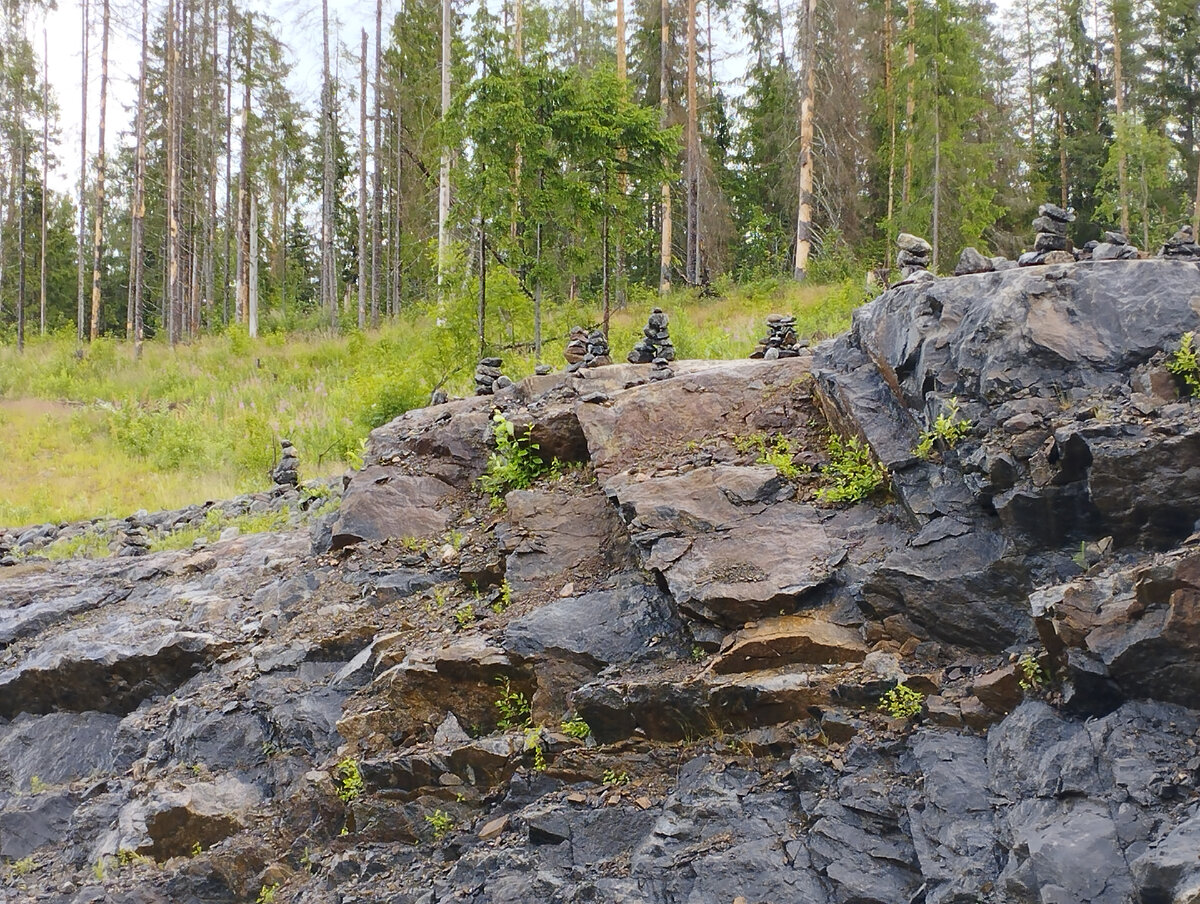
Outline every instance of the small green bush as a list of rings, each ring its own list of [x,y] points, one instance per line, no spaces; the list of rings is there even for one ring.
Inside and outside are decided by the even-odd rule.
[[[336,765],[336,780],[339,787],[338,795],[341,800],[348,803],[361,795],[366,787],[357,762],[352,758],[345,758]]]
[[[563,733],[579,740],[586,740],[591,733],[590,727],[586,721],[580,718],[575,718],[562,721],[560,726]]]
[[[1049,684],[1049,675],[1036,656],[1031,653],[1026,653],[1020,657],[1017,663],[1017,669],[1020,675],[1018,682],[1022,690],[1028,693],[1040,691]]]
[[[548,463],[540,457],[537,444],[532,441],[532,425],[527,428],[523,436],[517,435],[515,426],[497,411],[493,417],[493,434],[497,451],[490,456],[485,473],[479,480],[480,488],[493,499],[493,504],[502,504],[504,497],[509,491],[528,488],[539,478],[554,473],[558,467],[558,462]]]
[[[527,728],[531,723],[531,705],[527,697],[520,691],[512,688],[508,677],[497,678],[497,684],[500,689],[500,695],[494,703],[500,715],[497,725],[502,730],[518,727]]]
[[[913,453],[916,457],[926,460],[932,458],[935,448],[952,449],[969,433],[973,426],[972,422],[960,417],[957,397],[951,397],[946,404],[946,410],[940,413],[931,428],[923,432]]]
[[[433,835],[435,841],[440,841],[453,829],[455,824],[453,818],[446,812],[440,809],[436,809],[430,814],[426,814],[425,819],[432,829]]]
[[[1187,389],[1188,396],[1200,396],[1200,363],[1194,343],[1194,333],[1190,331],[1182,335],[1179,348],[1167,359],[1166,366],[1169,371],[1182,379]]]
[[[833,433],[827,446],[832,460],[822,471],[823,486],[817,492],[817,500],[824,503],[854,503],[864,500],[883,486],[889,476],[884,465],[873,460],[869,449],[856,437],[845,440]]]
[[[924,706],[924,696],[902,683],[883,695],[880,701],[879,708],[892,718],[899,719],[909,719],[917,715]]]

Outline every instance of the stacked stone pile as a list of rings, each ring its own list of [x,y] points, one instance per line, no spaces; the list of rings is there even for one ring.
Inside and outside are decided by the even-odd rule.
[[[513,385],[511,379],[505,376],[501,371],[502,361],[501,357],[486,357],[481,359],[475,371],[474,378],[476,396],[489,395]]]
[[[129,528],[125,531],[116,554],[119,557],[128,557],[141,556],[148,553],[150,544],[145,527],[141,523],[133,522]]]
[[[1164,245],[1161,252],[1162,256],[1167,257],[1196,258],[1200,256],[1200,245],[1196,245],[1191,225],[1185,225],[1172,236]]]
[[[669,337],[667,316],[661,309],[656,307],[649,316],[647,325],[643,330],[643,337],[629,354],[627,359],[630,363],[639,364],[654,363],[658,358],[668,362],[673,361],[675,357],[674,347]]]
[[[1137,259],[1140,255],[1138,249],[1130,243],[1126,235],[1118,231],[1106,231],[1102,237],[1102,241],[1096,243],[1091,250],[1091,259],[1096,261]]]
[[[669,364],[668,358],[660,357],[656,357],[652,362],[652,368],[649,374],[650,381],[657,381],[669,379],[673,377],[674,373]]]
[[[604,366],[612,363],[608,341],[601,330],[597,329],[585,334],[581,327],[574,327],[571,334],[572,338],[565,353],[568,363],[567,372],[575,372],[582,368]]]
[[[9,566],[17,564],[17,559],[12,555],[9,541],[4,537],[0,536],[0,566]]]
[[[280,439],[280,459],[278,463],[271,471],[270,476],[276,486],[290,486],[294,487],[298,485],[298,456],[294,446],[289,439]]]
[[[911,276],[914,272],[928,270],[931,261],[932,247],[929,242],[917,236],[907,233],[900,233],[897,237],[897,264],[904,278]]]
[[[1069,224],[1075,220],[1074,213],[1051,203],[1039,205],[1038,216],[1032,223],[1036,232],[1034,249],[1021,255],[1017,263],[1022,266],[1070,262],[1074,261],[1075,257],[1067,251],[1069,242],[1067,233]]]
[[[957,276],[979,273],[992,272],[997,269],[996,262],[972,247],[966,247],[962,252],[953,274]]]
[[[767,336],[761,340],[750,356],[753,359],[772,360],[799,356],[800,349],[807,347],[808,341],[798,341],[795,331],[795,316],[772,314],[767,317]]]

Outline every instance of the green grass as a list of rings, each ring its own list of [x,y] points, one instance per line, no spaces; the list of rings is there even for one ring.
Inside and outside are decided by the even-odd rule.
[[[0,348],[0,526],[126,516],[139,509],[158,510],[265,489],[279,438],[291,438],[300,455],[302,480],[336,474],[357,461],[366,432],[410,408],[425,404],[432,389],[442,385],[450,394],[468,395],[477,354],[474,335],[474,299],[467,294],[448,308],[448,328],[435,327],[428,312],[414,311],[372,333],[297,335],[270,334],[253,341],[238,329],[174,348],[148,341],[139,361],[124,342],[102,340],[77,349],[73,336],[30,337],[23,355],[8,344]],[[678,289],[662,299],[643,290],[612,317],[610,339],[614,360],[620,362],[639,336],[652,306],[661,306],[670,315],[670,328],[679,358],[745,358],[764,335],[768,313],[794,313],[799,334],[823,338],[847,328],[852,309],[864,299],[859,280],[832,286],[769,281],[741,287],[718,285],[716,298]],[[532,315],[522,295],[502,292],[489,308],[488,332],[514,380],[532,373],[537,362],[525,341],[532,335]],[[599,324],[599,310],[581,305],[548,304],[545,311],[543,360],[558,368],[570,326]]]

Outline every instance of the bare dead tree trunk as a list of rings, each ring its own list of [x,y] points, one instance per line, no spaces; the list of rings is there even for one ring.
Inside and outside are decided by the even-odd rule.
[[[381,221],[381,179],[380,166],[381,128],[380,75],[382,67],[382,37],[382,0],[377,0],[376,5],[375,38],[375,63],[373,101],[374,105],[372,155],[373,167],[372,175],[371,246],[371,327],[377,330],[380,322],[379,299],[379,288],[381,245],[380,233]]]
[[[42,104],[43,133],[42,154],[41,199],[40,246],[40,274],[39,335],[44,336],[46,332],[47,294],[47,263],[46,259],[47,241],[47,194],[48,172],[48,134],[49,130],[48,111],[48,40],[46,28],[43,26],[43,81]]]
[[[251,189],[249,196],[248,241],[248,334],[250,338],[258,338],[259,309],[259,266],[258,211],[255,191]]]
[[[18,72],[16,76],[16,105],[15,115],[18,138],[18,176],[16,182],[18,201],[18,277],[16,311],[17,341],[17,351],[23,351],[25,338],[26,264],[27,166],[27,154],[24,115],[24,73]]]
[[[131,310],[127,325],[127,337],[133,341],[135,357],[140,357],[142,351],[144,290],[144,236],[146,152],[146,118],[145,114],[148,44],[148,0],[142,0],[141,47],[136,118],[136,152],[133,201],[131,223]]]
[[[1111,7],[1113,38],[1113,84],[1115,107],[1117,118],[1123,129],[1124,99],[1122,34],[1120,24],[1120,15],[1117,2],[1113,2]],[[1129,199],[1126,145],[1122,140],[1118,147],[1118,189],[1120,213],[1120,231],[1128,236],[1130,230]]]
[[[804,52],[802,86],[803,93],[800,115],[800,180],[795,261],[793,276],[799,282],[807,277],[807,266],[812,244],[812,220],[813,216],[812,197],[813,175],[813,118],[815,98],[815,62],[816,0],[806,0],[803,28]]]
[[[94,341],[98,338],[101,325],[101,269],[102,265],[106,162],[105,139],[107,93],[110,10],[109,0],[103,0],[100,101],[99,106],[95,224],[94,229],[90,335],[90,340]]]
[[[659,288],[660,295],[666,295],[670,289],[670,274],[672,242],[671,191],[669,176],[663,180],[661,191],[661,216],[660,265]],[[663,130],[669,126],[669,71],[668,66],[669,22],[669,0],[660,0],[660,120]]]
[[[367,288],[367,271],[368,255],[366,246],[367,242],[367,90],[367,59],[368,37],[366,29],[361,29],[360,91],[359,180],[358,268],[358,328],[363,331],[366,326]]]
[[[687,13],[687,153],[687,225],[686,280],[693,287],[699,283],[700,265],[699,218],[699,190],[700,146],[698,134],[698,120],[696,80],[697,76],[696,29],[696,0],[688,0]]]
[[[87,235],[87,169],[88,165],[87,154],[88,69],[89,50],[88,33],[88,0],[81,0],[81,117],[80,140],[81,148],[79,186],[79,225],[77,252],[77,341],[82,342],[86,335],[85,290],[85,250]]]
[[[330,318],[331,326],[336,329],[338,318],[336,271],[334,263],[333,237],[335,208],[334,189],[333,133],[334,124],[333,89],[330,70],[328,0],[322,0],[323,36],[322,138],[323,142],[322,221],[321,240],[321,287],[322,301]]]
[[[906,59],[908,71],[906,75],[906,132],[904,166],[901,197],[905,215],[907,215],[911,197],[914,160],[915,78],[916,55],[915,50],[915,8],[916,0],[907,0],[907,36]]]
[[[445,279],[448,266],[449,244],[450,168],[450,147],[443,142],[439,173],[437,282],[439,290],[439,304],[445,304]],[[452,17],[450,0],[442,0],[441,69],[441,120],[444,126],[449,118],[451,95],[451,51]]]

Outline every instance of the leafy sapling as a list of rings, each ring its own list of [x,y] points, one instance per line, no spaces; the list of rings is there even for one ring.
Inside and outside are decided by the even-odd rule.
[[[936,451],[943,451],[952,449],[969,433],[973,426],[971,421],[961,417],[957,397],[952,397],[946,401],[945,410],[940,413],[930,428],[921,434],[918,444],[912,452],[915,456],[924,460],[930,460]]]

